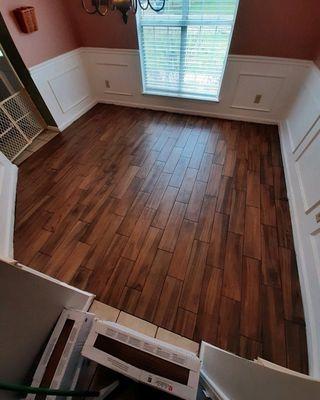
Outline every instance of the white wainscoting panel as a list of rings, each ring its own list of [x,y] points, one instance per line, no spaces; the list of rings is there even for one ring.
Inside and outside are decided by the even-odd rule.
[[[302,196],[304,201],[304,209],[307,214],[315,207],[320,204],[320,122],[318,125],[318,132],[302,154],[296,162],[299,181],[301,189]]]
[[[292,102],[310,68],[311,63],[307,61],[273,58],[229,55],[229,57],[223,82],[219,102],[199,101],[179,98],[142,94],[142,90],[139,51],[135,50],[107,49],[98,48],[84,48],[83,51],[87,61],[87,65],[96,97],[101,102],[152,109],[216,117],[267,123],[278,123],[287,112],[289,106]],[[261,103],[257,105],[254,101],[256,95],[261,95]],[[107,80],[109,87],[105,88]]]
[[[277,123],[287,114],[288,110],[308,72],[312,63],[308,61],[275,58],[229,55],[221,90],[219,102],[213,102],[143,94],[142,89],[139,53],[137,50],[98,48],[83,47],[49,60],[30,69],[31,74],[40,92],[48,106],[60,129],[64,129],[96,103],[102,102],[149,109],[162,110],[174,112],[266,123]],[[258,94],[262,97],[259,104],[254,102]]]
[[[18,173],[18,168],[13,164],[0,152],[0,239],[0,256],[8,258],[13,258],[13,239],[14,225],[15,209],[16,189]]]
[[[278,76],[274,76],[250,74],[246,74],[240,73],[237,85],[235,89],[235,94],[232,107],[247,110],[261,111],[270,113],[276,105],[276,101],[277,97],[280,92],[285,79],[285,77]],[[257,96],[261,97],[258,103],[255,101]]]
[[[319,176],[320,168],[320,106],[316,99],[320,92],[320,74],[315,65],[306,77],[303,87],[288,113],[287,119],[280,124],[280,139],[285,171],[291,216],[293,224],[294,239],[306,322],[310,374],[315,377],[320,378],[320,259],[320,222],[316,222],[320,213],[320,180]]]
[[[315,67],[309,69],[308,73],[305,79],[301,84],[300,93],[297,95],[292,107],[287,118],[288,123],[288,127],[290,131],[290,137],[291,147],[293,152],[297,151],[299,147],[310,132],[319,117],[320,111],[320,78],[319,80],[320,71]]]
[[[82,49],[77,49],[44,62],[30,69],[30,73],[42,96],[53,116],[60,130],[64,129],[92,107],[97,102],[93,94],[90,82],[86,68],[85,58]]]

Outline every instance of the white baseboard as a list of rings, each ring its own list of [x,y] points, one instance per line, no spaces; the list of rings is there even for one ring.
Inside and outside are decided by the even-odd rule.
[[[18,168],[13,164],[0,152],[0,230],[1,234],[0,247],[0,255],[7,258],[13,258],[13,242],[14,226],[15,212],[16,192],[18,173]]]
[[[84,105],[84,107],[79,110],[72,115],[68,120],[58,126],[60,132],[61,131],[62,131],[69,127],[69,126],[87,112],[96,105],[96,104],[100,102],[96,99],[91,99],[93,100],[89,103]]]
[[[100,98],[97,103],[110,104],[135,108],[158,111],[163,111],[167,112],[187,115],[191,115],[223,119],[239,121],[244,121],[256,123],[277,125],[279,122],[278,120],[266,119],[259,117],[230,114],[220,113],[207,112],[200,110],[194,109],[190,109],[186,110],[182,108],[176,107],[170,107],[159,105],[154,105],[151,103],[137,103],[128,101],[114,100],[109,100],[105,98]]]

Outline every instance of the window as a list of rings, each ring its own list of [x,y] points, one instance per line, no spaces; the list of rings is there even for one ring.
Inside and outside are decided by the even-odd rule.
[[[165,8],[158,14],[150,9],[139,11],[137,21],[144,93],[169,96],[217,101],[218,99],[227,58],[238,4],[238,0],[166,0]],[[159,0],[154,0],[156,5]]]

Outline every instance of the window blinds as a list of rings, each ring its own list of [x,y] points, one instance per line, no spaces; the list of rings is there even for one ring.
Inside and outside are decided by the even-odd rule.
[[[208,100],[218,100],[222,80],[228,53],[237,8],[238,0],[167,0],[164,9],[157,13],[149,9],[139,11],[137,18],[137,23],[144,93]],[[163,0],[154,0],[154,6],[160,6]]]

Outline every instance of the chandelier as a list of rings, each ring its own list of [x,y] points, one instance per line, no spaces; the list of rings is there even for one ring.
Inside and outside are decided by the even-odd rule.
[[[89,0],[90,5],[87,7],[87,0],[82,0],[82,5],[85,11],[89,14],[96,14],[104,16],[110,11],[117,10],[121,12],[124,23],[127,23],[129,10],[136,13],[139,6],[143,11],[149,8],[156,12],[158,12],[164,9],[166,0]]]

